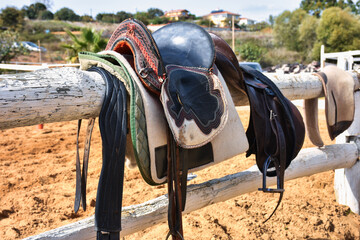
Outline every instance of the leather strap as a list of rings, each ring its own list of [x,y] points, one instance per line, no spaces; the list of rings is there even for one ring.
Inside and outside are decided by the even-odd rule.
[[[168,221],[169,231],[166,237],[167,240],[171,235],[173,240],[182,240],[183,238],[182,216],[182,212],[185,206],[186,186],[186,178],[184,183],[183,177],[187,178],[187,169],[184,169],[184,165],[186,168],[186,164],[182,164],[183,168],[182,179],[180,183],[180,161],[185,162],[180,156],[179,145],[178,147],[171,133],[170,129],[167,130],[168,142],[168,154],[167,152],[168,166],[167,176],[168,184],[168,196],[169,200],[168,211]]]
[[[80,201],[85,212],[86,208],[86,188],[87,180],[88,164],[90,152],[91,137],[95,121],[95,118],[91,118],[88,122],[88,127],[87,125],[85,144],[84,148],[83,163],[83,168],[81,172],[80,168],[79,145],[79,134],[80,132],[82,119],[78,119],[78,127],[76,145],[77,152],[76,155],[76,188],[74,208],[75,214],[79,209],[80,205]]]

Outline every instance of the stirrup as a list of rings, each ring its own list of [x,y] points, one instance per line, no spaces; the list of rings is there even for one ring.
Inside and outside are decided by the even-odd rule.
[[[266,185],[266,174],[268,170],[270,164],[273,160],[271,156],[269,156],[266,160],[263,167],[263,186],[262,188],[258,188],[259,192],[260,191],[272,193],[282,193],[285,191],[284,189],[279,186],[281,186],[280,181],[280,177],[278,173],[279,172],[277,168],[278,167],[274,167],[276,168],[277,176],[277,188],[267,188]]]

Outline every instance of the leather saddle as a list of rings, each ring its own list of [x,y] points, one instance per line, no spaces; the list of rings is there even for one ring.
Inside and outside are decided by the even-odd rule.
[[[186,184],[188,170],[195,171],[232,157],[243,152],[248,148],[248,144],[243,127],[223,78],[214,65],[214,48],[212,40],[206,31],[194,24],[182,23],[170,24],[167,31],[160,31],[152,36],[143,24],[136,20],[130,19],[121,23],[110,39],[105,52],[99,55],[93,54],[81,54],[80,59],[85,69],[93,65],[102,67],[111,73],[118,76],[116,69],[122,69],[126,76],[118,79],[124,82],[130,98],[130,120],[132,140],[134,148],[134,154],[141,172],[145,180],[152,184],[160,184],[167,180],[169,193],[169,235],[176,239],[182,239],[181,212],[185,209],[186,195]],[[110,212],[99,216],[97,226],[102,225],[98,238],[102,237],[103,232],[110,232],[110,236],[117,236],[112,233],[109,220],[111,216]],[[141,148],[138,148],[137,126],[142,126],[144,140]],[[178,61],[176,57],[169,57],[169,48],[182,56],[182,61]],[[138,119],[133,118],[136,109],[144,114]],[[200,46],[194,44],[202,41],[204,54],[197,51]],[[164,44],[162,38],[166,36],[171,39],[171,44]],[[120,196],[118,195],[107,199],[112,201]],[[106,231],[105,225],[109,225],[110,230]],[[165,59],[161,59],[164,52]],[[161,47],[156,44],[158,40]]]
[[[322,83],[325,99],[325,110],[328,132],[331,139],[332,140],[347,129],[353,121],[355,108],[354,97],[354,81],[350,74],[334,66],[326,66],[323,71],[315,74],[318,75]],[[305,112],[305,118],[307,133],[312,143],[319,147],[323,146],[324,144],[320,135],[318,124],[318,98],[313,99],[308,99],[304,100]]]
[[[151,35],[144,24],[134,19],[128,19],[121,23],[110,38],[106,50],[112,50],[126,56],[133,65],[138,77],[150,91],[160,95],[169,127],[178,145],[184,148],[196,148],[204,145],[211,141],[224,128],[228,115],[227,103],[224,91],[219,79],[212,71],[215,55],[213,43],[208,33],[202,28],[194,24],[179,22],[167,25]]]
[[[210,34],[215,44],[216,54],[216,65],[223,74],[227,83],[231,84],[235,88],[246,93],[250,103],[250,120],[246,134],[250,145],[247,155],[256,154],[256,163],[259,169],[263,174],[263,187],[258,189],[265,192],[276,192],[281,194],[277,205],[272,213],[266,221],[273,215],[281,202],[284,190],[284,174],[286,169],[297,155],[303,145],[305,134],[305,129],[301,114],[298,110],[281,92],[273,82],[260,72],[248,67],[240,67],[235,55],[228,44],[222,39],[214,34]],[[277,188],[273,189],[266,186],[266,176],[277,176]]]

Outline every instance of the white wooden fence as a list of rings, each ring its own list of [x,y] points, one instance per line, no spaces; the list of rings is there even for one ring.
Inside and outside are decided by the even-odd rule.
[[[60,68],[58,69],[46,69],[28,73],[12,75],[0,75],[0,129],[4,129],[32,125],[41,123],[65,121],[98,116],[102,102],[105,86],[101,76],[94,72],[86,72],[73,68]],[[360,214],[359,208],[360,196],[360,163],[358,162],[360,145],[357,140],[360,130],[360,92],[356,91],[355,96],[356,105],[355,120],[348,130],[337,139],[337,144],[319,148],[303,149],[289,167],[286,172],[285,179],[288,180],[310,175],[334,169],[342,169],[343,173],[335,176],[336,181],[335,185],[338,202],[349,206],[353,212]],[[188,187],[186,213],[256,190],[261,184],[262,177],[257,167],[253,166],[248,170]],[[168,199],[165,195],[141,204],[123,208],[122,219],[123,236],[139,231],[158,223],[166,221]],[[323,95],[321,84],[317,76],[308,73],[293,75],[265,74],[277,84],[286,97],[292,100],[319,97]],[[61,227],[26,239],[95,239],[94,218],[90,217],[81,221]],[[245,97],[230,89],[236,105],[245,105],[247,101]],[[356,72],[351,72],[358,89],[360,87]],[[355,142],[345,143],[346,136],[354,136]],[[275,178],[268,178],[269,184],[275,184]]]
[[[321,68],[322,69],[325,67],[326,63],[326,59],[330,59],[337,62],[336,66],[344,70],[353,70],[353,64],[356,62],[360,62],[360,50],[341,52],[329,53],[325,53],[325,49],[324,45],[322,45],[320,54]]]

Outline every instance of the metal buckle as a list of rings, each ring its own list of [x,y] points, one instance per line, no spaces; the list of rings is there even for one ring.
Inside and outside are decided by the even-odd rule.
[[[271,108],[270,113],[270,120],[273,120],[276,116],[277,118],[277,114],[275,113],[274,112]]]

